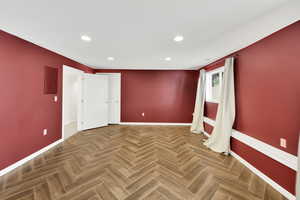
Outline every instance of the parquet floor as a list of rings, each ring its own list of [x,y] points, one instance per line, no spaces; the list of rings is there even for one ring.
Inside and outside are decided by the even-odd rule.
[[[200,142],[205,136],[190,134],[189,127],[173,126],[120,126],[117,125],[81,132],[35,159],[4,176],[0,177],[0,200],[120,200],[133,200],[137,199],[152,200],[260,200],[279,200],[284,199],[281,195],[232,157],[227,157],[213,152],[205,148]]]

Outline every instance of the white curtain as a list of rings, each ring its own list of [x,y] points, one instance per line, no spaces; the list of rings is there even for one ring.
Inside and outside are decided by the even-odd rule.
[[[298,152],[298,169],[297,176],[296,191],[296,199],[299,200],[300,200],[300,135],[299,133],[299,137]]]
[[[232,127],[234,122],[235,116],[235,104],[234,81],[234,58],[227,58],[225,62],[224,71],[224,75],[223,82],[221,88],[220,100],[217,111],[216,122],[212,133],[209,139],[204,142],[204,145],[216,152],[228,154],[230,149],[230,139],[232,131]]]
[[[195,105],[193,116],[193,119],[191,127],[191,132],[196,133],[200,133],[204,131],[203,123],[204,117],[204,110],[205,92],[205,87],[206,83],[205,82],[206,76],[206,72],[203,68],[201,71],[200,69],[200,75],[199,77],[197,91]]]

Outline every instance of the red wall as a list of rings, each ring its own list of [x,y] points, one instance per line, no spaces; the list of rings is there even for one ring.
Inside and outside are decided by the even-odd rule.
[[[88,72],[94,72],[92,69],[45,49],[6,33],[0,30],[0,89],[1,93],[0,114],[0,131],[1,135],[0,146],[0,170],[33,153],[61,138],[61,121],[62,71],[62,65],[65,64],[82,70]],[[58,101],[56,104],[53,100],[54,95],[43,95],[44,85],[44,66],[54,67],[59,69],[58,87]],[[48,128],[48,135],[43,137],[42,132],[44,128]]]
[[[186,123],[191,123],[197,86],[198,76],[198,71],[186,70],[188,71],[182,70],[95,70],[98,72],[121,72],[121,122],[163,122]],[[146,113],[144,117],[141,114],[142,112]]]
[[[62,104],[61,100],[62,92],[62,66],[63,64],[77,68],[90,73],[94,73],[94,70],[69,59],[2,31],[0,31],[0,90],[2,94],[2,98],[0,106],[0,131],[2,135],[0,142],[0,170],[35,152],[61,138],[61,120]],[[188,123],[192,122],[192,118],[198,75],[197,71],[172,70],[168,71],[154,71],[122,70],[121,120],[124,122],[167,122]],[[44,95],[44,66],[54,67],[59,69],[58,89],[58,101],[56,104],[53,100],[54,95]],[[42,132],[44,128],[48,128],[48,135],[43,137]],[[145,116],[140,116],[143,111]]]
[[[252,45],[235,53],[238,54],[235,64],[235,73],[236,117],[234,128],[239,131],[273,146],[294,155],[297,155],[297,144],[300,128],[300,42],[300,21],[291,25]],[[251,164],[271,178],[292,193],[294,193],[296,172],[287,167],[234,139],[232,140],[232,149]],[[214,119],[217,111],[217,104],[207,102],[205,106],[205,115],[210,118]],[[224,64],[224,58],[219,61],[205,68],[209,70],[213,69]],[[287,148],[282,148],[279,144],[280,138],[285,138],[287,141]],[[206,125],[206,130],[209,132],[213,129]]]

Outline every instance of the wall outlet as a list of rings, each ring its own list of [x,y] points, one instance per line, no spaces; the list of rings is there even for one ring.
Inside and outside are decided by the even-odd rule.
[[[286,139],[282,138],[280,138],[280,146],[284,148],[288,147],[287,146]]]
[[[140,114],[144,117],[145,115],[144,111],[143,113]]]
[[[57,102],[58,101],[58,97],[56,96],[54,96],[54,102]]]
[[[46,136],[47,134],[47,129],[43,129],[43,135]]]

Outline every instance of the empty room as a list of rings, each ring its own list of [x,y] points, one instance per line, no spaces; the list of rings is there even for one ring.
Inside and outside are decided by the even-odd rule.
[[[56,0],[9,0],[1,2],[0,13],[0,90],[1,94],[0,115],[0,200],[300,200],[300,0],[192,0],[188,1],[176,0],[128,0],[118,1],[90,0],[86,1]]]

